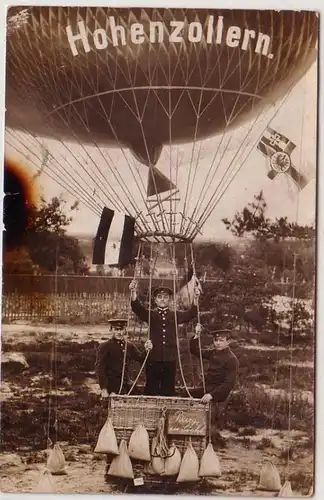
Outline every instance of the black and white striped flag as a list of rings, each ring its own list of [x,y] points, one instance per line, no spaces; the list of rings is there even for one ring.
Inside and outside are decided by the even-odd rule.
[[[132,260],[132,255],[135,233],[135,218],[112,210],[104,206],[100,220],[96,236],[94,241],[93,256],[93,265],[103,265],[116,266],[122,268],[130,264]]]

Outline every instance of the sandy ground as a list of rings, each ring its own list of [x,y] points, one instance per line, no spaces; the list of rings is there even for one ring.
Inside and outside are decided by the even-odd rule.
[[[214,495],[222,495],[252,497],[262,496],[273,497],[278,494],[258,490],[260,472],[266,458],[270,458],[278,468],[283,483],[287,472],[292,481],[295,497],[309,495],[313,472],[313,451],[309,444],[309,436],[304,432],[293,431],[288,435],[287,431],[273,431],[265,429],[258,429],[255,435],[245,435],[241,428],[238,432],[220,431],[226,443],[217,448],[222,470],[222,478],[210,480],[211,489],[208,493]],[[68,443],[60,443],[65,454],[67,475],[53,477],[53,491],[63,493],[108,493],[116,490],[104,482],[105,457],[93,453],[91,445],[72,446]],[[6,352],[3,356],[2,362],[6,362],[6,356],[16,356],[18,363],[20,354],[14,351],[15,343],[48,342],[55,334],[56,342],[69,341],[81,344],[93,340],[100,341],[107,333],[104,326],[82,327],[14,324],[2,326],[2,341],[13,348],[11,353]],[[2,492],[31,492],[36,489],[46,465],[46,450],[34,452],[20,447],[19,452],[5,452],[0,455],[0,488]],[[17,388],[5,380],[1,385],[1,401],[17,400]],[[295,453],[291,456],[289,470],[287,468],[287,460],[285,452],[289,440]],[[83,381],[90,393],[96,393],[98,389],[90,378]],[[191,487],[188,491],[204,495],[208,492]],[[38,376],[34,376],[30,383],[38,383]],[[68,395],[69,391],[65,389],[64,394]],[[24,366],[23,357],[20,361]],[[178,494],[184,493],[181,489]],[[20,399],[22,394],[20,389]]]
[[[276,456],[287,440],[287,434],[281,433],[272,433],[268,430],[262,430],[257,435],[247,438],[239,438],[232,433],[224,431],[223,435],[228,443],[226,449],[217,450],[222,469],[222,477],[210,481],[212,488],[211,494],[220,495],[265,496],[277,496],[272,492],[263,492],[257,489],[260,471],[265,458],[272,458],[273,462],[277,465],[283,481],[285,476],[286,468],[283,462]],[[112,491],[111,487],[104,482],[105,461],[103,456],[93,454],[88,446],[83,445],[79,448],[62,444],[67,463],[66,475],[53,477],[53,486],[54,492],[67,493],[107,493]],[[22,454],[3,453],[0,462],[1,491],[6,492],[32,492],[37,486],[41,478],[46,462],[46,452],[42,451],[31,457],[28,453]],[[306,452],[299,455],[298,460],[293,462],[291,466],[295,475],[307,473],[311,475],[312,463],[312,456]],[[262,450],[256,449],[256,444],[269,435],[273,440],[271,448]],[[293,436],[294,440],[302,441],[306,439],[305,435],[296,432]],[[294,491],[295,496],[303,496],[302,492]],[[36,461],[33,463],[28,463],[31,459]]]

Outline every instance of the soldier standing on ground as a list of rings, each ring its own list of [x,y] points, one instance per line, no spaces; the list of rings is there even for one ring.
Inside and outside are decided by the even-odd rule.
[[[121,392],[123,394],[127,394],[131,387],[129,375],[129,365],[131,360],[143,363],[145,356],[145,352],[140,351],[133,343],[126,341],[125,337],[126,333],[127,319],[114,319],[109,321],[112,329],[112,338],[100,345],[97,351],[97,356],[95,366],[95,370],[101,391],[101,397],[106,399],[109,395],[118,394],[120,389],[126,345],[127,344],[123,386]],[[145,344],[145,350],[148,351],[152,348],[152,343],[148,340]]]

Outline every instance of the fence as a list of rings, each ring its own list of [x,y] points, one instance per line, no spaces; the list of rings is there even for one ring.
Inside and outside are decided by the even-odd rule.
[[[53,322],[79,324],[93,324],[105,322],[111,317],[118,315],[123,315],[127,317],[129,306],[129,287],[131,277],[39,275],[4,275],[3,279],[2,302],[2,321],[6,323],[18,321],[37,322]],[[236,317],[233,307],[233,295],[240,280],[238,275],[234,282],[229,278],[207,279],[206,288],[210,285],[222,302],[223,310]],[[141,299],[145,300],[148,291],[149,279],[145,277],[140,280],[139,294]],[[173,278],[153,278],[152,283],[153,288],[161,284],[173,288]],[[281,284],[271,283],[271,290],[273,294],[280,293]],[[256,279],[255,285],[265,291],[268,285],[265,281],[259,284]],[[251,276],[248,287],[253,289],[254,282]],[[182,286],[183,282],[179,280],[176,285],[178,289]],[[251,300],[248,296],[246,302],[251,305]],[[241,298],[237,297],[237,302],[241,305]],[[240,286],[246,286],[243,281]],[[225,302],[230,303],[225,308]]]
[[[129,285],[132,278],[126,277],[74,276],[64,276],[44,275],[40,276],[28,275],[13,275],[4,277],[3,281],[2,312],[2,322],[12,322],[20,320],[29,321],[51,322],[55,319],[61,323],[98,323],[104,321],[118,314],[127,317],[129,302]],[[172,288],[173,284],[172,279],[154,279],[152,283],[153,287],[163,284]],[[140,294],[145,297],[149,282],[147,277],[140,280]]]

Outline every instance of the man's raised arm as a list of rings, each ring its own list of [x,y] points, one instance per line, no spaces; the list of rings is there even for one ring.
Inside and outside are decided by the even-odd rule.
[[[140,301],[138,298],[137,293],[137,282],[134,280],[130,283],[129,288],[131,292],[131,306],[132,310],[140,320],[148,323],[149,316],[149,312]]]

